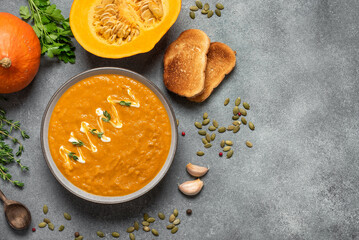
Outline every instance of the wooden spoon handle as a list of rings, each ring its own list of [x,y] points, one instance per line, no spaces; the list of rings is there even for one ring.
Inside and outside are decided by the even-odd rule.
[[[8,201],[7,200],[7,199],[3,192],[0,190],[0,199],[4,202]]]

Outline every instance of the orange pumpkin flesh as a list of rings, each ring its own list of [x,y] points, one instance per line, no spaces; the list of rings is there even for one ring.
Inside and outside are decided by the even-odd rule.
[[[155,45],[175,22],[181,9],[181,0],[102,0],[74,0],[71,8],[70,17],[70,25],[73,33],[76,39],[83,48],[95,55],[106,58],[121,58],[147,52],[154,48]],[[96,18],[96,7],[102,4],[107,6],[109,2],[113,4],[117,4],[117,8],[116,13],[119,18],[123,18],[129,21],[132,26],[138,26],[136,29],[138,30],[137,35],[132,37],[130,41],[124,37],[122,43],[111,43],[100,35],[94,23],[94,18]],[[163,15],[157,19],[158,21],[150,27],[147,26],[143,27],[144,20],[141,14],[133,14],[135,8],[127,7],[130,6],[140,5],[142,2],[146,3],[153,2],[160,2],[163,9]],[[131,11],[127,11],[126,8],[131,9]]]
[[[40,42],[31,26],[12,14],[0,12],[0,94],[7,93],[11,93],[22,90],[24,88],[33,80],[38,71],[40,65],[41,49]]]

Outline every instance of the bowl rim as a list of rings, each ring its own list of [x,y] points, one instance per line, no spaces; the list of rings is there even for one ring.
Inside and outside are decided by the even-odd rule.
[[[115,204],[127,202],[137,198],[145,194],[155,187],[164,177],[172,164],[177,149],[178,139],[178,133],[175,114],[173,108],[167,98],[155,84],[142,75],[127,69],[115,67],[101,67],[84,71],[72,77],[60,86],[51,97],[46,107],[42,118],[40,136],[41,146],[44,158],[52,174],[61,185],[70,192],[78,197],[91,202],[103,204]],[[52,158],[49,148],[48,137],[49,122],[54,108],[61,97],[67,90],[75,84],[89,77],[99,75],[102,74],[116,74],[131,78],[143,84],[147,87],[160,99],[166,110],[170,121],[171,129],[171,146],[166,160],[160,171],[157,174],[149,183],[142,188],[130,194],[122,196],[102,196],[89,193],[71,183],[60,171]]]

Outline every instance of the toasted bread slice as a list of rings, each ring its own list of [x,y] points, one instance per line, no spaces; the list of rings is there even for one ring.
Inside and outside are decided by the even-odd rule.
[[[210,44],[210,39],[203,31],[196,29],[192,29],[182,32],[180,35],[167,49],[164,57],[164,73],[163,80],[167,89],[179,95],[187,97],[193,97],[202,93],[204,89],[205,77],[205,71],[207,63],[207,55]]]
[[[202,102],[207,99],[215,88],[222,82],[226,75],[230,73],[234,67],[236,63],[236,59],[235,52],[230,47],[223,43],[217,42],[212,42],[210,46],[207,56],[207,63],[205,75],[205,88],[202,94],[188,99],[195,102]]]

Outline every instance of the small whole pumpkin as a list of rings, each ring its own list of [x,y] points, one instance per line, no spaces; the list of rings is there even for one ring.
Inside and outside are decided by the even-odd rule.
[[[31,26],[17,17],[9,13],[0,12],[0,94],[17,92],[29,85],[37,73],[40,65],[41,49],[40,42]]]

